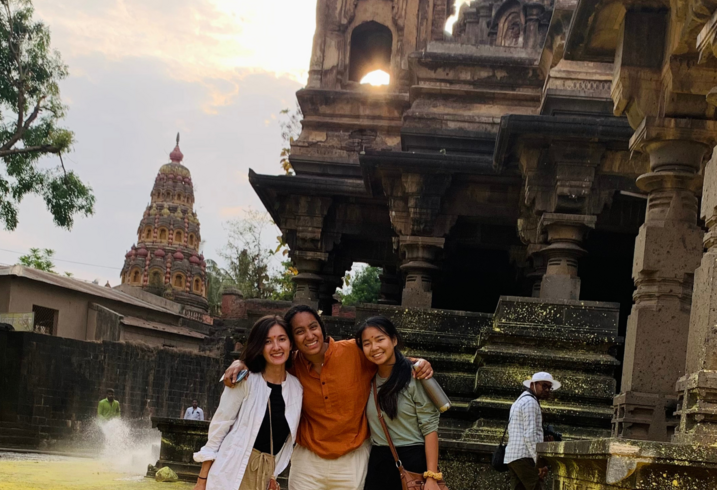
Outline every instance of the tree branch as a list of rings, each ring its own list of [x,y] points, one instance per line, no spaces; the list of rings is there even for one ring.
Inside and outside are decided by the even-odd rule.
[[[36,146],[5,150],[0,149],[0,158],[8,156],[38,152],[59,154],[62,150],[61,148],[56,146],[50,145],[40,145]]]
[[[18,125],[15,133],[0,149],[0,151],[9,150],[24,136],[24,134],[37,117],[41,109],[41,104],[44,100],[46,96],[42,96],[38,101],[33,111],[21,127],[19,126],[22,115],[22,111],[19,107],[19,111]],[[24,101],[24,96],[22,96],[22,97]]]

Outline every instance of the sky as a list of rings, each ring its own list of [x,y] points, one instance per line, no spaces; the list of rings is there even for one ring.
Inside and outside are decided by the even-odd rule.
[[[224,222],[239,217],[249,208],[264,210],[248,181],[248,169],[267,174],[283,173],[278,160],[282,145],[278,112],[296,105],[295,92],[305,85],[315,24],[315,0],[33,0],[37,17],[50,26],[53,48],[59,51],[71,74],[61,84],[61,96],[69,111],[63,125],[73,130],[77,139],[72,152],[64,157],[65,165],[92,187],[96,198],[95,215],[77,218],[70,232],[55,226],[41,199],[31,196],[24,199],[20,207],[18,228],[11,232],[0,230],[0,264],[13,264],[32,247],[54,249],[57,272],[71,272],[76,278],[117,285],[125,254],[136,241],[136,233],[159,167],[168,162],[177,132],[181,133],[180,146],[195,186],[195,209],[200,220],[205,257],[221,261],[217,253],[227,240]],[[42,159],[40,166],[57,166],[57,156]]]

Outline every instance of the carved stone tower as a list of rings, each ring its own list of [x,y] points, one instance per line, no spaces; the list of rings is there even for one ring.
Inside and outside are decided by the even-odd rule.
[[[170,154],[170,162],[160,167],[151,195],[151,201],[145,211],[138,229],[138,241],[127,254],[121,274],[122,283],[131,285],[205,312],[209,309],[206,294],[206,263],[199,249],[201,239],[199,222],[193,209],[194,197],[192,180],[189,170],[182,165],[183,155],[179,148],[179,133],[176,146]]]

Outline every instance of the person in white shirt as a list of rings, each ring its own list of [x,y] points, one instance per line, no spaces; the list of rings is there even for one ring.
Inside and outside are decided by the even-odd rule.
[[[524,386],[529,389],[521,394],[511,407],[508,428],[509,438],[505,453],[504,463],[508,465],[511,482],[511,490],[536,490],[542,488],[542,482],[547,475],[547,467],[538,467],[537,444],[544,441],[542,422],[542,414],[539,400],[547,399],[552,391],[559,389],[561,384],[548,373],[540,372],[533,375],[532,379],[524,381]]]
[[[204,421],[204,414],[202,409],[198,407],[198,402],[195,398],[192,403],[192,406],[187,408],[184,415],[184,420],[191,420]]]
[[[292,361],[291,351],[293,346],[291,332],[284,320],[277,316],[268,316],[259,320],[252,328],[242,355],[243,362],[252,373],[258,373],[248,377],[234,388],[225,387],[219,405],[209,427],[208,442],[194,456],[194,460],[202,465],[194,490],[279,490],[276,476],[288,466],[294,448],[302,406],[303,390],[297,378],[286,372]]]

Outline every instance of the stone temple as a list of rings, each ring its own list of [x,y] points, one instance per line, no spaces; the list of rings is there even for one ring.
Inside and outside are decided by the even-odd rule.
[[[474,0],[458,10],[447,0],[318,0],[316,29],[307,86],[296,94],[303,114],[302,132],[290,150],[294,176],[249,175],[250,182],[281,230],[297,271],[295,300],[335,313],[327,318],[336,337],[350,334],[356,322],[376,312],[390,316],[401,326],[411,353],[431,359],[455,404],[441,422],[441,460],[452,488],[502,488],[505,483],[487,464],[523,381],[534,371],[548,370],[563,381],[563,388],[543,408],[545,421],[564,434],[566,442],[541,446],[552,467],[550,488],[563,490],[619,488],[716,488],[717,482],[717,360],[715,256],[717,213],[717,162],[710,157],[717,140],[717,4],[700,0],[544,0]],[[381,305],[361,305],[354,311],[334,305],[333,292],[354,261],[381,267]],[[375,87],[360,82],[378,69],[390,75],[389,83]],[[458,14],[451,34],[444,30],[448,16]]]
[[[182,163],[184,157],[179,147],[179,135],[177,135],[177,144],[169,156],[170,162],[160,167],[151,194],[151,201],[144,213],[137,232],[137,242],[126,255],[121,275],[121,284],[128,284],[167,298],[202,313],[208,312],[208,302],[206,298],[206,263],[199,249],[201,241],[200,224],[195,211],[193,186],[190,172]]]

